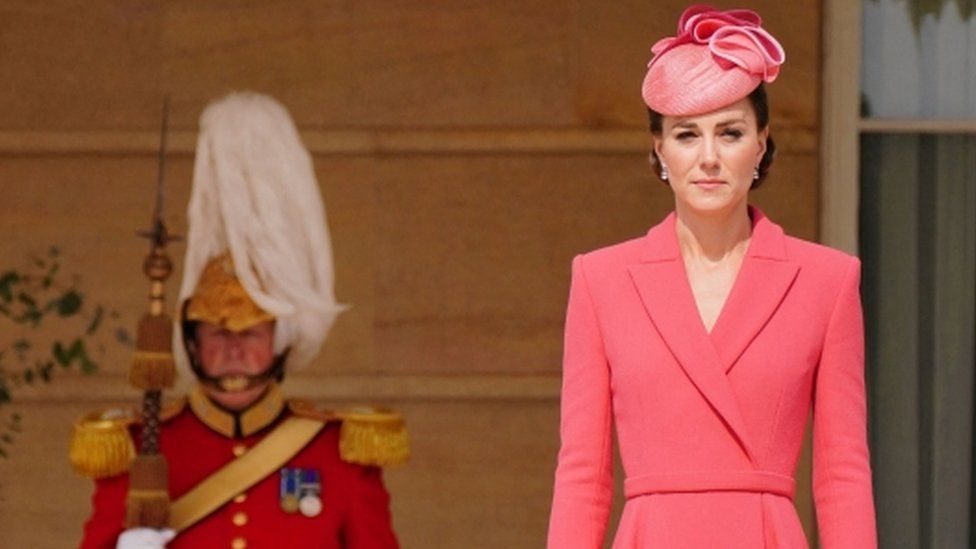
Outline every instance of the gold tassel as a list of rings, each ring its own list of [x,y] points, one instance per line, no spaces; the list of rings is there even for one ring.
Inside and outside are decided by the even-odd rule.
[[[129,381],[131,385],[144,391],[155,391],[171,388],[174,383],[176,374],[175,365],[171,350],[173,325],[169,317],[165,314],[157,315],[147,315],[143,316],[138,325],[136,347],[129,373]]]
[[[126,514],[126,523],[128,527],[165,528],[168,524],[170,503],[168,491],[168,473],[166,459],[160,453],[151,455],[138,455],[132,463],[130,474],[130,489],[127,497]]]
[[[134,445],[128,431],[128,421],[118,420],[108,420],[87,418],[75,424],[69,451],[69,459],[76,472],[85,477],[97,479],[118,475],[128,471],[135,452]]]
[[[340,431],[339,451],[342,459],[351,463],[377,466],[400,465],[409,458],[410,450],[409,436],[402,419],[398,414],[383,411],[358,410],[339,414],[343,421]]]

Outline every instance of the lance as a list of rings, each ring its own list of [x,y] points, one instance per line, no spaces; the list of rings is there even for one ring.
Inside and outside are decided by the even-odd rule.
[[[149,308],[140,320],[137,328],[136,347],[129,372],[129,384],[143,391],[141,440],[139,450],[130,468],[130,484],[126,507],[126,524],[128,528],[137,527],[162,528],[167,526],[169,518],[168,470],[165,458],[159,451],[159,417],[163,390],[172,387],[175,379],[175,366],[172,351],[173,320],[165,313],[165,282],[172,271],[172,263],[165,249],[169,242],[180,239],[167,231],[164,220],[166,138],[168,127],[169,102],[167,97],[163,103],[162,121],[155,206],[149,230],[136,233],[150,241],[150,250],[143,263],[143,271],[150,281]]]

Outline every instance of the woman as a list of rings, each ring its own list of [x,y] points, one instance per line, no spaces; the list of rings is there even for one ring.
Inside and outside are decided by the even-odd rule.
[[[840,252],[790,237],[748,202],[748,191],[762,180],[772,159],[773,145],[768,136],[768,110],[763,82],[773,82],[785,55],[777,41],[762,28],[759,16],[748,10],[719,11],[696,5],[682,15],[677,36],[657,42],[641,94],[651,111],[655,169],[674,193],[675,211],[643,237],[575,257],[567,316],[561,410],[561,439],[549,533],[549,548],[601,548],[612,498],[612,427],[616,429],[624,470],[626,503],[613,546],[621,548],[804,548],[808,546],[793,504],[794,474],[809,411],[814,410],[814,493],[822,548],[876,548],[863,377],[863,330],[859,297],[859,261]]]

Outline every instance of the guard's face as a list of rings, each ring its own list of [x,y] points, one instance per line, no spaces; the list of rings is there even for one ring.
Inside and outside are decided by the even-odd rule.
[[[753,179],[754,169],[758,166],[766,147],[767,129],[759,130],[755,113],[748,99],[744,99],[706,114],[686,117],[663,116],[661,136],[655,136],[655,150],[660,160],[669,171],[669,184],[675,196],[677,210],[698,214],[725,213],[744,207]]]
[[[252,376],[262,374],[271,367],[274,359],[273,349],[274,321],[268,321],[237,332],[210,323],[200,322],[196,328],[196,349],[197,359],[206,374],[214,377],[237,376]],[[266,387],[260,386],[234,392],[226,392],[207,387],[208,394],[214,401],[230,410],[241,410],[246,408],[261,396]]]

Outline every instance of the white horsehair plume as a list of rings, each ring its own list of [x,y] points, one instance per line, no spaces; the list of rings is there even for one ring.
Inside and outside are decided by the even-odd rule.
[[[188,216],[187,246],[179,304],[190,298],[209,259],[228,252],[242,286],[258,306],[276,317],[274,349],[276,354],[290,348],[285,368],[292,370],[306,366],[318,352],[336,318],[345,307],[337,303],[334,294],[334,272],[331,243],[324,208],[311,157],[286,109],[271,97],[251,92],[235,92],[209,104],[201,115]],[[174,349],[178,362],[186,372],[187,360],[181,331],[177,326]]]

